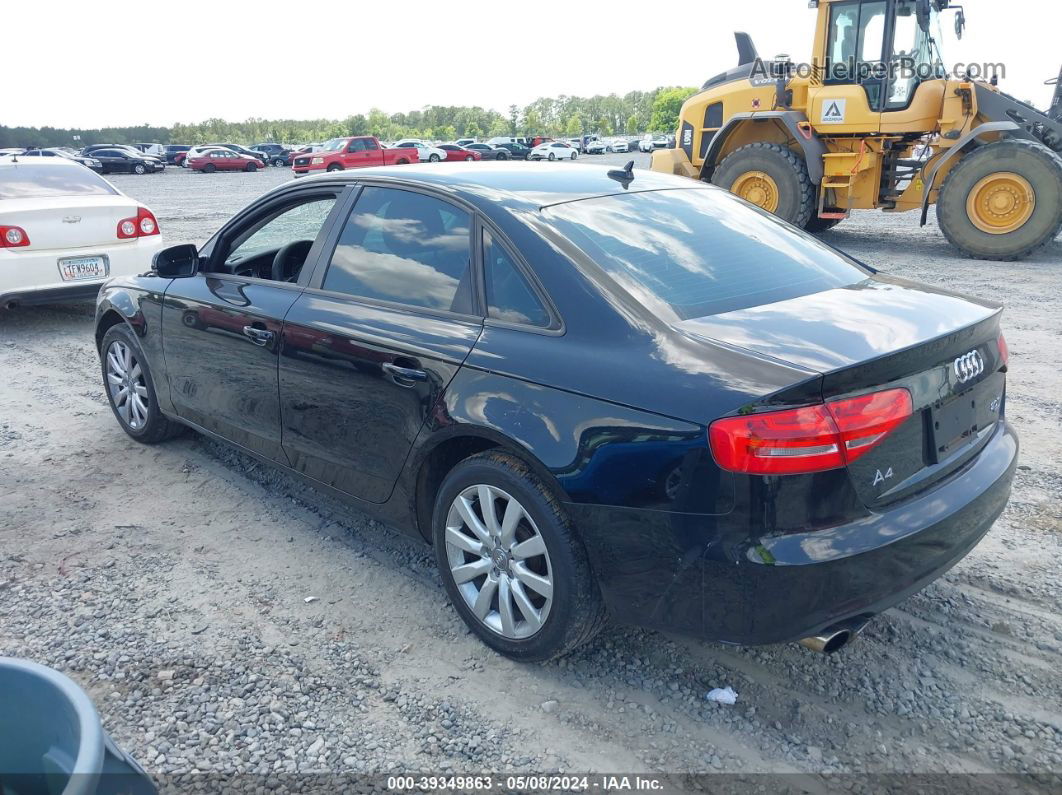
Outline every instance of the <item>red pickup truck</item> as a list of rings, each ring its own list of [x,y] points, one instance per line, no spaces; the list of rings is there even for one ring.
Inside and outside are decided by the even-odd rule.
[[[356,136],[330,139],[320,151],[295,155],[292,164],[292,169],[297,176],[322,171],[334,171],[355,168],[384,165],[407,164],[417,159],[417,149],[387,149],[374,136]]]

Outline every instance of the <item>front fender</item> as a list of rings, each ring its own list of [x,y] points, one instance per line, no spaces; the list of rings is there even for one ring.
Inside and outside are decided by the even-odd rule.
[[[96,347],[99,352],[105,332],[116,323],[125,323],[138,338],[148,365],[151,370],[161,412],[173,414],[174,410],[171,401],[162,340],[162,305],[166,288],[172,280],[149,275],[112,280],[103,286],[97,299],[95,318],[95,329]]]

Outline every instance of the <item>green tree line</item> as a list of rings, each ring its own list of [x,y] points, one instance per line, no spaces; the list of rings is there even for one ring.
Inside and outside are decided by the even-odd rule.
[[[24,146],[83,146],[95,143],[127,143],[148,142],[194,144],[214,142],[231,142],[247,145],[261,142],[308,143],[348,135],[375,135],[386,141],[409,137],[448,141],[463,137],[517,136],[542,134],[556,137],[595,133],[603,136],[675,131],[681,103],[697,89],[686,87],[663,87],[650,91],[633,91],[621,96],[615,94],[586,97],[563,96],[537,99],[522,109],[512,104],[505,113],[479,107],[433,105],[411,112],[389,114],[377,108],[341,119],[318,119],[308,120],[251,118],[239,123],[216,118],[192,124],[179,122],[171,127],[141,126],[94,129],[65,129],[0,126],[0,148]]]

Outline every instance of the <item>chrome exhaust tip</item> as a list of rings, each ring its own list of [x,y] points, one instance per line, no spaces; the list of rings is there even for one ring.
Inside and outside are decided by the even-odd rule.
[[[826,629],[820,634],[804,638],[798,641],[803,646],[814,652],[826,654],[831,654],[839,650],[847,645],[858,636],[868,622],[870,618],[862,618],[840,623]]]

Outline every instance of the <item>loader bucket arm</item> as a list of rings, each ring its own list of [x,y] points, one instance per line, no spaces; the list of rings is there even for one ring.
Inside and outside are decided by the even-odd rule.
[[[1054,81],[1055,88],[1054,92],[1052,105],[1047,112],[1047,116],[1058,121],[1062,121],[1062,67],[1058,76]]]
[[[975,87],[977,102],[978,114],[992,122],[1009,121],[1016,123],[1020,131],[1017,136],[1039,141],[1058,153],[1062,151],[1062,119],[1040,111],[1025,103],[1004,93],[991,90],[988,86],[977,83]],[[1059,102],[1059,91],[1056,85],[1055,101]]]

